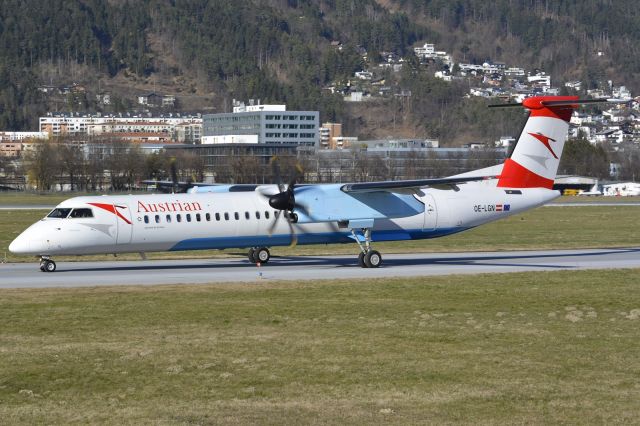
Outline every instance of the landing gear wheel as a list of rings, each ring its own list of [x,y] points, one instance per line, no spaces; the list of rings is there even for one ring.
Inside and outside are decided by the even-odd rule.
[[[256,250],[255,248],[251,248],[248,252],[248,258],[251,263],[257,263],[256,257],[255,256]]]
[[[379,252],[375,250],[369,250],[364,257],[364,262],[367,267],[371,268],[375,268],[379,267],[382,262],[382,258]]]
[[[358,265],[362,268],[367,268],[367,266],[364,260],[366,253],[364,252],[360,252],[358,256]]]
[[[270,260],[270,254],[269,250],[265,247],[261,247],[263,248],[256,249],[254,253],[254,257],[256,261],[256,263],[265,264]]]
[[[41,270],[45,272],[54,272],[56,269],[56,264],[54,261],[50,260],[46,260],[41,267]]]

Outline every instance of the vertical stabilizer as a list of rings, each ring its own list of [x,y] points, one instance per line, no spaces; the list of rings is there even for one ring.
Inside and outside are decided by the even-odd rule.
[[[533,97],[525,99],[522,105],[530,111],[530,115],[511,155],[504,164],[503,169],[498,181],[498,187],[519,188],[543,188],[552,189],[567,136],[571,115],[580,102],[577,97],[557,97]],[[577,100],[576,104],[570,103]]]

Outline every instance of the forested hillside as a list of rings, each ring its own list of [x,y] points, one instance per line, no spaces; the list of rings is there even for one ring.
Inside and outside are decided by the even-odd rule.
[[[50,110],[123,112],[135,106],[135,94],[153,91],[176,94],[181,110],[230,111],[232,99],[260,98],[263,102],[286,102],[290,108],[320,109],[323,120],[343,120],[348,131],[362,135],[409,135],[438,137],[450,143],[460,137],[495,136],[482,127],[496,124],[495,133],[511,131],[515,120],[489,116],[482,110],[484,102],[464,100],[465,87],[459,83],[448,83],[435,79],[431,70],[420,68],[413,60],[413,47],[428,41],[453,54],[454,60],[481,63],[489,59],[531,69],[538,67],[550,72],[554,81],[581,79],[589,88],[609,79],[625,84],[636,92],[640,87],[640,11],[632,0],[496,0],[492,2],[471,0],[250,0],[235,2],[220,0],[47,0],[3,0],[0,4],[0,130],[23,130],[36,128],[38,116]],[[380,52],[392,52],[408,60],[400,73],[385,76],[388,82],[411,92],[410,100],[391,98],[369,104],[345,105],[341,95],[321,90],[330,84],[352,78],[354,73],[382,61]],[[70,85],[75,83],[87,89],[63,99],[50,98],[37,88],[46,85]],[[113,96],[110,105],[97,103],[95,95],[106,91]]]

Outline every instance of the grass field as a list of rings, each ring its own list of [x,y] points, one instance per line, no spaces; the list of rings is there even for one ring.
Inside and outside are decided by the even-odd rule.
[[[636,423],[640,412],[640,342],[637,335],[640,324],[640,270],[549,272],[366,281],[325,281],[321,282],[55,290],[4,290],[0,297],[0,424],[149,424],[515,424],[571,424]]]
[[[640,216],[639,206],[614,206],[544,207],[452,236],[431,240],[397,242],[376,244],[376,248],[383,253],[462,251],[569,248],[638,246],[640,239],[640,228],[637,223]],[[46,214],[43,210],[0,210],[0,260],[7,256],[7,261],[34,261],[31,257],[12,256],[7,250],[9,243],[23,230]],[[358,253],[355,244],[329,245],[301,246],[293,248],[277,247],[272,250],[273,255],[296,255],[351,254]],[[242,250],[161,253],[149,255],[150,258],[172,258],[244,255]],[[114,259],[108,255],[87,257],[56,258],[63,260]],[[117,259],[139,259],[139,255],[124,255]]]

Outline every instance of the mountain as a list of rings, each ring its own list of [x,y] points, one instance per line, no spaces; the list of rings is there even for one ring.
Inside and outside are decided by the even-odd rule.
[[[349,134],[374,137],[395,136],[439,137],[448,144],[478,138],[493,138],[518,129],[513,115],[498,117],[485,111],[483,101],[463,99],[469,84],[444,82],[433,77],[434,66],[416,64],[412,47],[428,42],[451,54],[456,62],[498,61],[530,70],[540,68],[551,74],[553,81],[582,80],[586,88],[594,88],[609,80],[640,90],[640,11],[632,0],[495,0],[491,2],[472,0],[251,0],[236,2],[217,0],[47,0],[5,0],[0,3],[0,130],[35,129],[38,116],[52,110],[123,112],[136,106],[135,95],[152,92],[175,94],[178,100],[177,110],[212,112],[229,111],[232,99],[285,103],[292,109],[319,109],[323,120],[341,120]],[[411,97],[394,96],[360,104],[345,104],[342,94],[332,94],[322,88],[351,81],[354,73],[385,61],[380,52],[392,52],[407,59],[401,72],[380,74],[388,86]],[[44,86],[71,87],[75,82],[77,89],[63,95],[42,92]],[[101,93],[110,93],[112,102],[104,106],[95,96]]]

